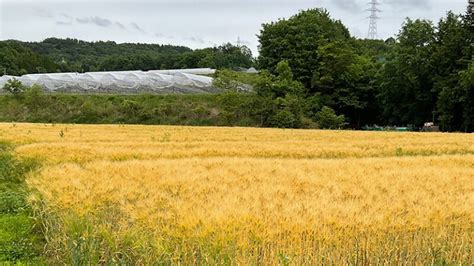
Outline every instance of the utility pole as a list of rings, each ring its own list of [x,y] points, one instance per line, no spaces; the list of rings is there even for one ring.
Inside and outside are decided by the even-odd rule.
[[[371,7],[365,11],[370,11],[369,22],[368,39],[377,39],[378,35],[377,22],[380,18],[377,14],[382,11],[377,7],[381,4],[376,0],[372,0],[368,3]],[[469,0],[472,1],[474,0]]]

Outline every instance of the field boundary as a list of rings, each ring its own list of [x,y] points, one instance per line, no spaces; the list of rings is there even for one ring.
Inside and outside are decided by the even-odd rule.
[[[38,169],[39,165],[38,161],[33,159],[22,159],[16,158],[13,152],[13,146],[7,142],[0,141],[0,264],[24,264],[45,265],[46,261],[42,254],[45,242],[41,229],[41,224],[34,216],[34,212],[32,207],[28,201],[29,191],[25,183],[25,179],[27,174]]]

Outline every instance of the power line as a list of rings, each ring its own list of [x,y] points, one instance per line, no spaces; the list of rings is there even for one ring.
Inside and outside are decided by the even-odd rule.
[[[371,7],[365,11],[370,11],[369,22],[368,39],[377,39],[378,35],[377,20],[381,19],[379,18],[377,14],[381,12],[383,12],[377,7],[381,4],[376,0],[370,0],[372,1],[368,3]]]

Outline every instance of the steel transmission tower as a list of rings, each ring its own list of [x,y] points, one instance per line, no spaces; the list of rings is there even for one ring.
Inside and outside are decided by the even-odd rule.
[[[368,3],[371,7],[366,11],[370,11],[369,22],[368,39],[377,39],[378,32],[377,31],[377,20],[380,19],[377,14],[382,11],[377,7],[381,4],[376,0],[370,0],[372,1]]]

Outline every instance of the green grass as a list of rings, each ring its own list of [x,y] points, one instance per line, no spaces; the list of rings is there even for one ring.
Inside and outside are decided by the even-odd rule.
[[[25,174],[38,167],[38,163],[33,160],[18,160],[11,154],[12,150],[11,146],[4,142],[0,142],[0,264],[44,264],[44,260],[41,254],[43,250],[44,242],[41,231],[37,222],[32,217],[32,210],[26,200],[28,193],[24,183]]]
[[[11,95],[0,95],[0,122],[66,123],[87,124],[151,124],[174,125],[211,126],[259,126],[258,121],[251,114],[251,105],[252,95],[244,93],[232,95],[232,101],[228,101],[229,97],[225,94],[165,95],[86,95],[64,94],[45,94],[37,92],[30,92],[18,98]]]

